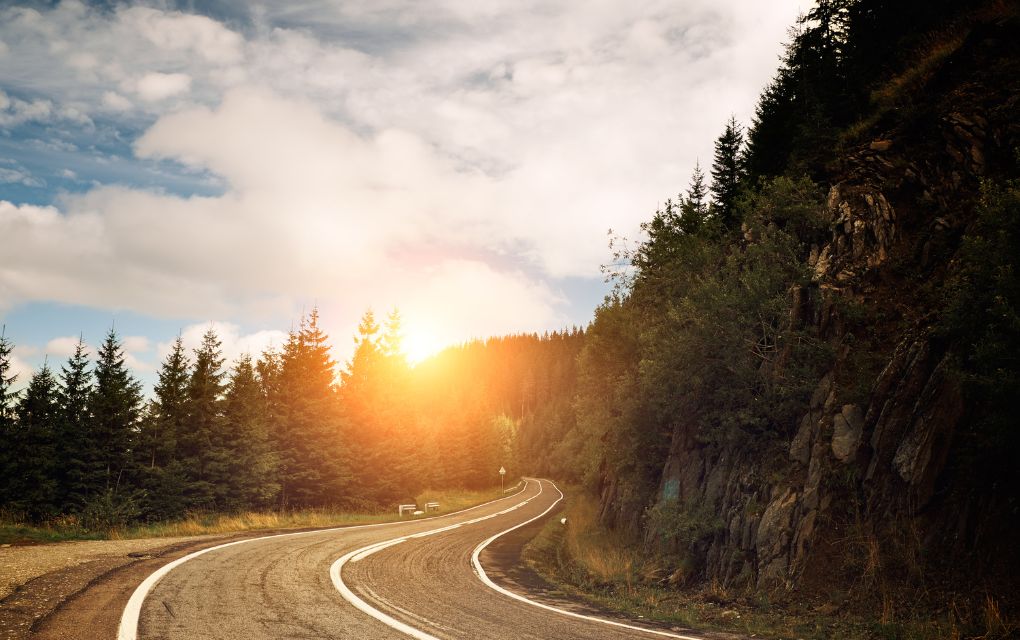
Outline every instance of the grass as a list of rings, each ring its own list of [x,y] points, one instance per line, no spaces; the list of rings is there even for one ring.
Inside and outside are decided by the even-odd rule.
[[[127,539],[190,536],[264,530],[313,528],[389,522],[412,519],[408,516],[398,517],[395,507],[384,511],[369,511],[355,512],[327,509],[306,509],[290,511],[267,511],[230,514],[212,513],[195,513],[179,520],[142,524],[97,531],[91,531],[83,527],[74,516],[62,516],[42,525],[37,526],[0,518],[0,544],[36,544],[75,540]],[[499,488],[484,490],[447,489],[423,491],[415,500],[421,508],[427,502],[438,502],[441,509],[428,515],[447,514],[499,498]]]
[[[566,526],[553,517],[525,549],[524,561],[563,592],[615,612],[692,628],[727,631],[755,637],[812,639],[843,638],[850,640],[922,640],[980,638],[989,640],[1013,637],[1020,631],[1020,625],[1004,616],[995,597],[987,596],[981,612],[958,611],[955,604],[947,608],[955,613],[936,616],[925,610],[910,611],[896,620],[886,611],[876,611],[873,615],[841,613],[838,607],[817,606],[806,594],[728,588],[716,582],[681,588],[683,575],[669,563],[642,555],[639,546],[599,526],[595,498],[572,486],[564,489]]]
[[[985,23],[1017,16],[1020,12],[1015,4],[1004,0],[989,3],[980,10],[965,14],[953,24],[928,34],[914,51],[909,65],[900,73],[895,75],[873,90],[870,96],[872,112],[846,129],[840,136],[841,145],[856,143],[878,123],[884,115],[894,110],[910,108],[919,97],[925,95],[923,89],[946,60],[963,45],[974,24]]]

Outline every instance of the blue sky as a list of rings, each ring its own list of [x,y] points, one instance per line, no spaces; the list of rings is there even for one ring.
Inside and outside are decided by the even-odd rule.
[[[276,344],[306,309],[318,305],[340,361],[347,357],[358,318],[365,309],[402,309],[408,341],[420,353],[472,337],[584,325],[607,291],[598,267],[608,259],[607,229],[632,237],[658,204],[684,188],[696,161],[710,159],[712,143],[731,113],[747,123],[758,93],[774,72],[787,31],[807,2],[742,0],[618,2],[437,0],[430,2],[246,2],[193,0],[188,2],[25,2],[0,6],[0,308],[23,378],[46,357],[61,362],[74,335],[94,346],[112,324],[125,339],[131,362],[147,385],[174,335],[193,343],[210,324],[222,333],[227,357]]]

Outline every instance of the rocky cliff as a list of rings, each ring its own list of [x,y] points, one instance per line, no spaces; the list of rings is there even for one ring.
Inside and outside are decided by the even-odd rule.
[[[920,88],[926,98],[891,108],[869,121],[827,167],[828,195],[824,207],[828,237],[812,246],[807,261],[813,275],[810,285],[791,289],[791,327],[810,326],[835,350],[834,365],[820,379],[800,419],[776,442],[718,444],[703,441],[683,423],[675,428],[654,502],[702,505],[713,516],[692,543],[693,553],[675,579],[809,592],[840,607],[846,601],[885,600],[888,584],[931,591],[974,590],[1004,580],[1007,598],[1016,593],[1016,551],[1008,533],[1017,521],[1017,499],[975,482],[963,466],[970,426],[983,410],[953,366],[963,347],[939,331],[941,290],[958,266],[960,242],[974,221],[982,179],[1011,175],[1020,143],[1020,25],[1013,19],[974,27],[957,49],[929,72]],[[603,514],[637,521],[640,500],[619,494],[612,478],[604,478]],[[997,528],[982,523],[997,519]]]

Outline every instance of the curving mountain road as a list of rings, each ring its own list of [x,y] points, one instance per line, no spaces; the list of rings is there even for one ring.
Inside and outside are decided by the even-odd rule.
[[[536,603],[503,588],[486,574],[499,552],[481,547],[507,530],[539,525],[563,495],[547,480],[529,480],[520,493],[455,514],[418,521],[297,533],[246,540],[208,549],[180,559],[150,576],[135,592],[120,621],[120,639],[211,639],[348,638],[371,639],[491,638],[495,639],[642,638],[696,638],[673,630],[643,628],[621,621],[595,621],[585,612],[560,610],[558,604]]]

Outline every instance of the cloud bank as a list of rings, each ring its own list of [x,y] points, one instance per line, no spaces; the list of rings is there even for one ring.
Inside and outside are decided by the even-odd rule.
[[[305,3],[226,6],[223,19],[139,4],[103,10],[66,0],[48,10],[17,7],[0,10],[0,125],[14,130],[32,124],[123,139],[136,160],[166,164],[185,174],[216,176],[224,188],[215,196],[123,183],[98,183],[83,192],[57,194],[50,207],[0,199],[0,237],[4,238],[4,268],[0,270],[0,308],[36,301],[55,301],[162,316],[273,322],[318,303],[342,343],[364,309],[400,306],[411,321],[428,324],[448,340],[584,322],[567,314],[564,278],[597,279],[608,227],[631,230],[665,198],[683,188],[697,158],[708,160],[712,140],[732,111],[744,119],[775,66],[781,39],[801,3],[717,2],[571,2]],[[0,181],[46,184],[20,167],[3,168]]]

